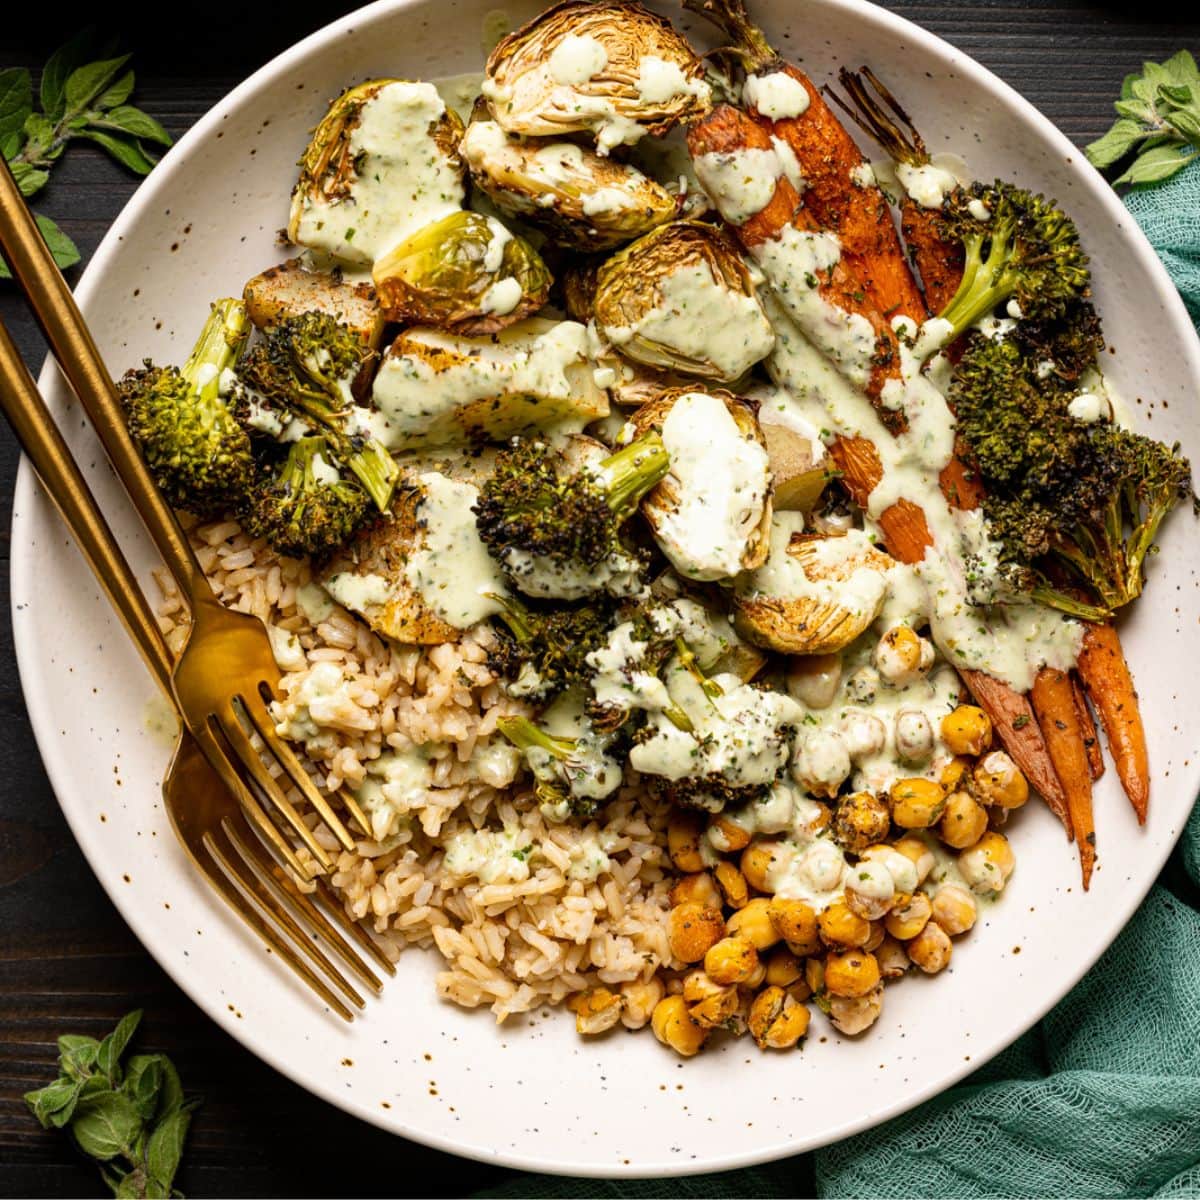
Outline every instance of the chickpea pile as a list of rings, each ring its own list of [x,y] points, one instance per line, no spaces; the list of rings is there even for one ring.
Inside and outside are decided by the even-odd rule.
[[[680,876],[671,893],[668,932],[671,951],[680,968],[613,990],[595,987],[570,1001],[580,1034],[600,1033],[620,1023],[633,1030],[650,1024],[657,1038],[683,1057],[695,1056],[714,1035],[750,1036],[761,1049],[787,1050],[803,1043],[815,1004],[842,1035],[856,1035],[868,1029],[880,1016],[884,984],[901,979],[912,967],[932,976],[950,965],[954,939],[968,932],[977,921],[977,896],[1001,892],[1014,868],[1014,855],[999,825],[1029,798],[1028,783],[1006,753],[992,749],[992,729],[987,714],[972,705],[960,705],[941,719],[940,740],[953,757],[934,779],[915,775],[898,778],[883,795],[859,792],[808,802],[807,831],[824,867],[840,872],[840,889],[819,905],[779,893],[780,866],[793,850],[784,839],[751,832],[731,814],[676,810],[668,826],[668,854]]]

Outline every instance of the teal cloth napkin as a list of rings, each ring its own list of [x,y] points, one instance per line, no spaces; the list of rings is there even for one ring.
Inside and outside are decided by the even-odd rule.
[[[820,1151],[751,1170],[672,1180],[602,1181],[521,1175],[486,1196],[646,1197],[795,1196],[816,1192],[827,1197],[1200,1197],[1200,810],[1196,808],[1171,862],[1139,911],[1093,971],[1040,1024],[967,1080],[905,1116]],[[1131,192],[1125,202],[1163,260],[1200,330],[1200,163],[1163,183]]]

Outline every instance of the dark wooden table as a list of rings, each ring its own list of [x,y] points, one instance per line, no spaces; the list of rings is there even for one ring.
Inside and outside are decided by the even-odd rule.
[[[142,1045],[171,1052],[189,1088],[204,1093],[179,1185],[195,1195],[307,1196],[461,1194],[502,1183],[511,1173],[429,1151],[367,1127],[319,1101],[259,1062],[202,1014],[145,953],[96,883],[61,816],[36,751],[18,683],[8,614],[9,512],[18,456],[7,429],[0,432],[0,742],[0,974],[0,1193],[7,1195],[100,1195],[99,1179],[72,1152],[65,1137],[43,1133],[25,1110],[20,1095],[52,1077],[55,1035],[68,1030],[101,1034],[131,1007],[146,1008]],[[1200,52],[1200,14],[1185,24],[1166,16],[1175,5],[1110,5],[1063,0],[886,0],[889,6],[969,52],[1024,94],[1081,145],[1107,128],[1123,76],[1146,59],[1162,60],[1183,46]],[[122,34],[137,57],[138,102],[177,136],[240,80],[287,45],[352,6],[339,4],[246,5],[236,9],[179,1],[157,8],[153,20],[119,4],[106,9],[12,3],[0,21],[0,66],[39,66],[58,42],[93,19]],[[71,148],[37,203],[75,238],[87,258],[138,182],[90,147]],[[10,288],[0,283],[0,314],[31,363],[39,362],[45,349]],[[794,1195],[811,1188],[811,1167],[801,1162],[794,1181]]]

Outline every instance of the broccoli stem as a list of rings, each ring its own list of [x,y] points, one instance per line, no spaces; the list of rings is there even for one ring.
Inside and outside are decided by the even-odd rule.
[[[967,243],[963,277],[958,290],[938,317],[953,325],[953,332],[945,340],[946,345],[1013,295],[1015,290],[1015,276],[1006,270],[1012,251],[1012,223],[996,220],[988,232],[990,243],[986,257],[982,256],[983,236],[973,238]]]
[[[599,474],[606,489],[607,503],[617,519],[623,521],[633,514],[641,498],[655,486],[669,471],[670,459],[659,434],[652,431],[643,435],[604,460],[600,465]]]
[[[250,324],[245,304],[241,299],[227,298],[214,302],[199,338],[180,372],[200,400],[207,402],[215,401],[219,395],[221,373],[235,365],[249,336]]]
[[[706,676],[701,669],[694,653],[682,637],[676,637],[675,642],[676,653],[681,665],[698,683],[706,696],[711,700],[724,694],[723,690],[720,685]]]
[[[518,643],[526,645],[535,638],[535,630],[529,609],[514,597],[488,591],[485,596],[501,606],[497,616],[503,620]]]
[[[381,512],[388,511],[400,471],[393,457],[377,439],[369,437],[359,446],[355,447],[355,440],[340,438],[346,445],[342,455],[346,466],[356,477]]]
[[[524,752],[534,748],[541,749],[559,761],[566,761],[571,757],[576,745],[576,739],[554,736],[541,729],[528,718],[523,716],[499,718],[497,725],[501,733],[515,746]]]

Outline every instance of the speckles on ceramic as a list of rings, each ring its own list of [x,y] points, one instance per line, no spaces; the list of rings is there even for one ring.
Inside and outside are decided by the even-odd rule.
[[[13,619],[21,671],[38,740],[65,813],[101,881],[144,944],[213,1018],[274,1066],[336,1105],[398,1134],[481,1159],[567,1174],[668,1175],[726,1168],[811,1148],[893,1115],[973,1070],[1041,1015],[1100,954],[1153,881],[1200,787],[1200,709],[1181,700],[1181,663],[1200,661],[1195,537],[1186,514],[1171,520],[1148,590],[1123,632],[1145,707],[1156,787],[1149,826],[1140,830],[1110,771],[1097,788],[1101,863],[1090,896],[1079,891],[1073,853],[1050,813],[1030,805],[1013,836],[1019,865],[1004,897],[955,948],[953,969],[938,979],[913,978],[887,991],[884,1020],[861,1039],[840,1038],[817,1013],[804,1051],[762,1055],[735,1041],[686,1063],[674,1060],[645,1031],[582,1042],[565,1014],[545,1014],[497,1028],[489,1014],[465,1012],[436,999],[434,957],[409,950],[383,994],[349,1027],[322,1008],[228,912],[186,863],[162,811],[158,789],[171,749],[144,721],[154,686],[27,470],[18,487],[13,533]],[[235,92],[164,158],[106,239],[77,292],[117,373],[146,356],[182,357],[213,298],[239,293],[246,279],[285,255],[274,235],[285,222],[296,159],[325,102],[348,82],[376,75],[447,75],[480,68],[478,29],[496,0],[376,4],[295,48]],[[1200,458],[1194,382],[1200,375],[1200,352],[1181,305],[1114,197],[1074,150],[1009,92],[957,53],[899,19],[857,0],[756,0],[756,12],[779,45],[804,47],[804,66],[822,84],[838,62],[871,62],[915,116],[931,146],[962,153],[980,175],[1003,174],[1069,200],[1096,269],[1096,295],[1112,345],[1109,368],[1141,419]],[[49,373],[41,381],[137,571],[146,580],[155,559],[77,412]],[[524,3],[512,6],[514,22],[535,11]],[[682,22],[700,40],[705,26]]]

